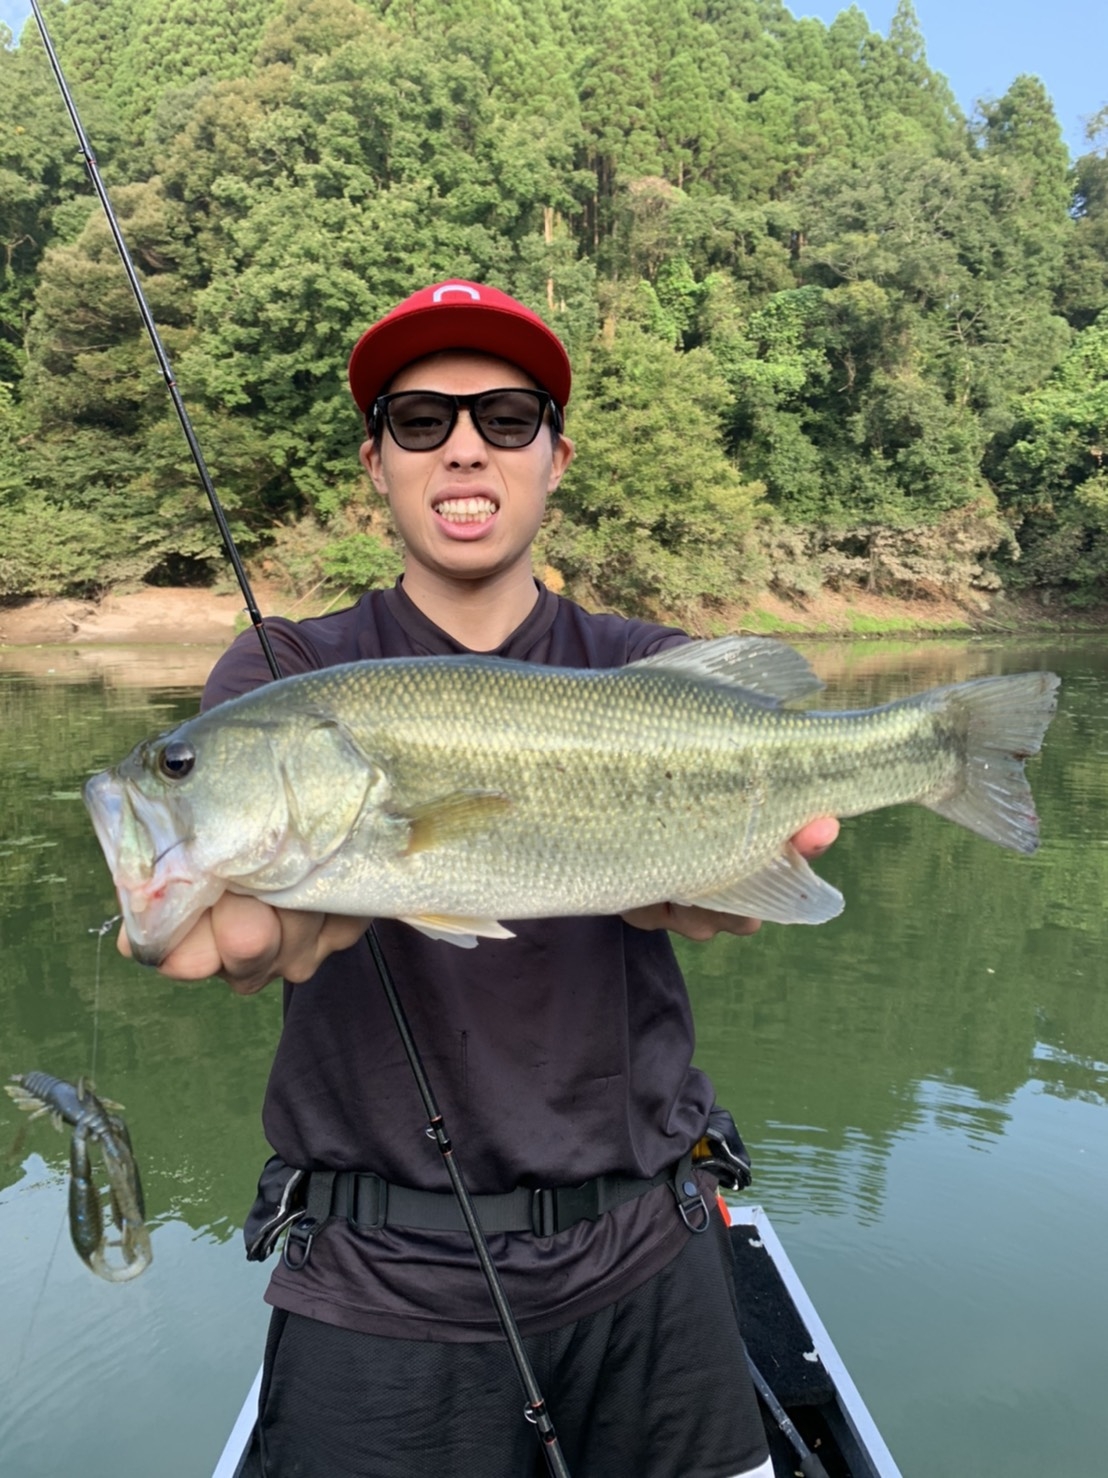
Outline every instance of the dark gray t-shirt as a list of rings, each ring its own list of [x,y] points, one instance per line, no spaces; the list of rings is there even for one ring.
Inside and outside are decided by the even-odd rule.
[[[463,950],[386,919],[376,927],[471,1192],[496,1194],[519,1186],[572,1186],[603,1172],[649,1178],[684,1155],[703,1133],[713,1098],[711,1083],[691,1063],[695,1035],[686,989],[666,933],[637,930],[612,917],[512,921],[515,938]],[[373,1171],[398,1184],[448,1192],[450,1186],[365,942],[329,958],[310,981],[285,989],[285,1021],[266,1096],[263,1121],[269,1142],[289,1166]],[[297,1272],[278,1263],[266,1297],[274,1306],[348,1328],[386,1336],[466,1341],[499,1337],[499,1327],[467,1235],[388,1227],[361,1237],[336,1218],[315,1240],[308,1265]],[[596,1311],[638,1286],[676,1255],[688,1234],[667,1184],[630,1203],[551,1237],[499,1233],[488,1240],[522,1331],[538,1333]],[[368,593],[349,610],[302,622],[266,621],[271,640],[285,675],[361,659],[465,652],[397,588]],[[589,613],[541,588],[535,608],[493,655],[565,667],[614,667],[687,639],[674,629]],[[255,633],[247,631],[218,661],[204,693],[205,708],[269,679]]]

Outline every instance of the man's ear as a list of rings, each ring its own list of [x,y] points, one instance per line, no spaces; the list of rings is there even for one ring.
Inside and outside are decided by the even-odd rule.
[[[378,493],[384,498],[388,499],[388,489],[379,448],[377,441],[371,438],[362,442],[358,453],[360,461],[370,477]]]
[[[554,492],[575,456],[575,444],[562,433],[553,451],[551,471],[547,486],[547,492]]]

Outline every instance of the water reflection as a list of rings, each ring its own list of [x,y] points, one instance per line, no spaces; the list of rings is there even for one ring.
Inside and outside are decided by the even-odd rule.
[[[279,1022],[279,1001],[263,998],[252,1008],[217,985],[175,985],[118,958],[112,938],[100,939],[100,927],[117,909],[109,877],[79,795],[85,776],[118,759],[138,738],[178,721],[196,709],[195,686],[140,687],[117,679],[122,669],[109,662],[98,668],[66,668],[64,681],[9,673],[0,678],[0,818],[0,1075],[43,1069],[70,1081],[89,1073],[103,1093],[123,1103],[138,1149],[151,1216],[185,1215],[193,1226],[228,1227],[239,1221],[262,1147],[257,1108]],[[69,1153],[63,1139],[36,1125],[35,1149],[61,1169]],[[15,1132],[11,1105],[0,1105],[0,1134]],[[0,1187],[19,1172],[0,1162]]]
[[[1095,1471],[1108,1437],[1088,1372],[1103,1367],[1102,1225],[1108,1216],[1108,998],[1102,921],[1108,878],[1108,656],[1096,642],[811,645],[828,707],[868,706],[927,686],[989,673],[1050,666],[1064,677],[1060,710],[1031,773],[1045,840],[1036,858],[1013,857],[921,809],[905,808],[856,819],[817,867],[847,898],[843,917],[817,929],[764,929],[758,937],[682,948],[698,1021],[699,1059],[736,1115],[755,1157],[756,1197],[768,1205],[908,1478],[991,1472]],[[190,712],[213,653],[166,651],[150,686],[150,655],[39,650],[0,655],[0,1076],[40,1068],[70,1079],[91,1071],[101,1091],[125,1104],[151,1210],[155,1264],[136,1284],[113,1288],[92,1277],[73,1254],[65,1227],[66,1140],[41,1122],[15,1145],[24,1117],[0,1098],[0,1292],[6,1324],[0,1347],[0,1441],[4,1470],[25,1478],[79,1469],[87,1477],[137,1478],[152,1471],[195,1478],[213,1460],[262,1347],[264,1272],[245,1263],[236,1234],[264,1153],[258,1111],[280,1019],[276,993],[243,1000],[210,983],[184,988],[122,961],[97,931],[116,904],[79,792],[85,777]]]
[[[970,1144],[992,1143],[1009,1131],[1008,1103],[1027,1082],[1041,1081],[1049,1092],[1099,1102],[1105,1081],[1093,1065],[1108,1060],[1108,993],[1103,948],[1103,901],[1108,894],[1108,770],[1101,756],[1108,731],[1108,657],[1097,647],[1055,642],[1038,649],[980,642],[953,648],[926,645],[902,652],[810,647],[807,654],[829,685],[821,700],[828,707],[869,706],[940,682],[1043,666],[1063,675],[1062,701],[1042,755],[1028,767],[1042,823],[1043,847],[1034,858],[1015,857],[918,808],[901,808],[855,819],[816,869],[844,892],[843,917],[818,929],[765,929],[756,938],[681,949],[696,1004],[701,1062],[738,1115],[755,1157],[758,1195],[787,1216],[807,1207],[871,1221],[882,1213],[890,1148],[905,1134],[956,1131]]]
[[[91,1276],[68,1247],[64,1177],[34,1154],[16,1183],[0,1193],[0,1239],[5,1337],[0,1343],[0,1444],[3,1472],[15,1478],[55,1478],[62,1473],[81,1473],[87,1478],[137,1478],[157,1471],[159,1478],[195,1478],[211,1470],[256,1364],[264,1335],[266,1309],[261,1299],[264,1272],[245,1263],[239,1248],[177,1219],[163,1219],[153,1232],[154,1264],[143,1277],[128,1285],[108,1285]]]
[[[198,685],[215,654],[143,652],[138,665],[120,651],[34,649],[0,654],[0,1078],[38,1068],[71,1080],[89,1073],[102,1093],[124,1104],[145,1186],[154,1254],[153,1266],[132,1284],[111,1286],[92,1276],[71,1248],[67,1225],[68,1140],[43,1120],[30,1125],[5,1096],[0,1103],[0,1290],[5,1336],[0,1345],[0,1468],[18,1478],[48,1478],[74,1470],[93,1478],[138,1478],[156,1469],[165,1478],[193,1478],[210,1469],[255,1366],[265,1332],[264,1272],[245,1263],[237,1231],[265,1150],[258,1110],[280,1018],[277,998],[244,1002],[217,985],[175,986],[122,960],[99,928],[116,910],[114,892],[79,796],[85,776],[117,759],[137,740],[194,712]]]
[[[1041,1083],[1045,1092],[1064,1098],[1078,1098],[1086,1102],[1104,1106],[1108,1103],[1108,1063],[1086,1056],[1066,1051],[1060,1047],[1043,1042],[1036,1042],[1033,1051],[1032,1076]]]

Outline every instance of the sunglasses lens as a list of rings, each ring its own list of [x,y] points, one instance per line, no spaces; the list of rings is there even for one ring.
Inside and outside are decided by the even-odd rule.
[[[433,450],[444,444],[455,426],[458,407],[465,407],[472,416],[480,435],[491,445],[502,448],[517,448],[529,445],[537,435],[549,397],[543,392],[509,388],[491,391],[475,396],[456,397],[429,391],[401,392],[384,398],[378,403],[383,409],[393,436],[400,447],[410,451]]]
[[[449,435],[455,419],[455,405],[451,397],[428,392],[413,392],[406,394],[399,394],[389,399],[387,412],[390,428],[397,442],[403,449],[416,451],[433,449],[443,443]]]
[[[545,398],[532,391],[507,389],[490,392],[477,398],[473,406],[473,414],[481,434],[490,444],[504,448],[522,447],[532,442],[537,434],[545,407]]]

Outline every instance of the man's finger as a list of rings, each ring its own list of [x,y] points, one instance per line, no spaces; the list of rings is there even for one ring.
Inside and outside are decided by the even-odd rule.
[[[793,844],[803,857],[810,859],[819,856],[831,846],[838,837],[840,828],[838,820],[833,817],[821,817],[808,824],[800,830],[793,839]]]
[[[330,954],[354,945],[369,926],[370,919],[351,916],[323,914],[280,909],[277,914],[281,930],[280,952],[273,963],[273,970],[291,983],[299,983],[311,977]]]
[[[191,981],[206,979],[218,973],[221,962],[211,928],[210,914],[206,912],[186,937],[178,943],[157,966],[158,971],[170,978]],[[133,951],[125,929],[121,928],[117,937],[117,949],[124,958],[133,959]]]
[[[230,981],[254,979],[271,968],[278,957],[283,941],[281,924],[276,911],[256,898],[224,892],[213,906],[210,914],[212,934],[220,963],[220,973]]]

